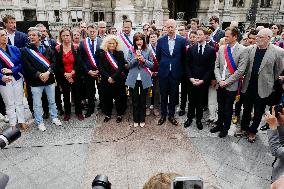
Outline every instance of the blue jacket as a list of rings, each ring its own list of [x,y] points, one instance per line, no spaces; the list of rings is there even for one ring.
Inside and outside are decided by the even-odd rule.
[[[134,54],[130,49],[129,51],[127,60],[129,65],[129,72],[126,81],[126,85],[132,88],[136,87],[135,86],[138,74],[139,73],[140,73],[142,84],[144,89],[148,88],[152,86],[152,80],[151,75],[145,70],[145,66],[146,67],[150,69],[153,67],[154,63],[153,64],[152,54],[151,50],[147,48],[147,49],[142,51],[142,55],[143,55],[145,60],[145,64],[143,65],[141,65],[137,59],[136,60]]]
[[[18,31],[15,32],[14,42],[14,46],[19,47],[17,48],[22,48],[26,46],[28,43],[28,38],[26,34],[22,32]],[[10,39],[9,41],[8,39],[8,44],[11,45]]]
[[[6,49],[7,48],[10,54],[10,58],[14,65],[15,66],[11,69],[13,73],[13,78],[14,76],[15,80],[19,80],[21,78],[22,72],[22,67],[21,54],[20,50],[16,47],[11,45],[7,45]],[[2,78],[4,75],[1,71],[2,68],[9,68],[4,61],[0,58],[0,85],[5,85],[7,84],[2,81]]]
[[[158,75],[160,78],[164,78],[168,77],[170,70],[170,66],[172,75],[175,79],[179,79],[182,75],[184,66],[186,51],[186,46],[187,44],[186,39],[178,35],[176,35],[174,50],[172,55],[170,55],[168,41],[168,35],[164,36],[158,40],[156,54],[157,59],[159,63],[159,66]]]

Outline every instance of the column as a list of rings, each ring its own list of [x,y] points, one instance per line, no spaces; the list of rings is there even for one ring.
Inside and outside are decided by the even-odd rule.
[[[119,28],[119,30],[122,26],[122,21],[123,23],[122,16],[125,15],[134,22],[135,20],[135,10],[133,4],[131,0],[117,0],[116,3],[116,8],[114,9],[115,13],[115,27]]]
[[[68,24],[69,22],[69,14],[67,10],[68,2],[68,0],[60,0],[60,7],[62,19],[63,24]]]
[[[48,20],[46,19],[45,10],[45,5],[44,0],[37,0],[37,21],[44,21]]]

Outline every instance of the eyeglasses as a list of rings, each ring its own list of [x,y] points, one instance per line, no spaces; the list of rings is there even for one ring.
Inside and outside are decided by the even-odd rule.
[[[186,29],[178,29],[178,31],[184,31]]]
[[[279,29],[276,27],[271,27],[271,29]]]

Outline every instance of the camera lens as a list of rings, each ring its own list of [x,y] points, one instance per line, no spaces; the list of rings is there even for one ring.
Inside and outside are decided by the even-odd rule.
[[[111,189],[111,184],[108,180],[108,177],[104,175],[97,175],[94,180],[92,184],[92,189]]]
[[[4,130],[2,134],[0,134],[0,146],[2,149],[16,140],[21,136],[21,133],[19,129],[15,127],[10,127],[5,130]]]

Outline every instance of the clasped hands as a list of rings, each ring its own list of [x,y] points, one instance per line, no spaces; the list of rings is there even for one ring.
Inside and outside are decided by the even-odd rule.
[[[11,70],[7,68],[2,68],[1,71],[4,75],[2,78],[2,81],[6,83],[11,82],[9,81],[13,81],[12,80],[11,76],[9,76],[4,74],[9,74],[13,73],[12,70]]]
[[[274,130],[277,129],[278,126],[283,125],[284,125],[284,109],[282,109],[282,112],[278,112],[279,115],[277,119],[275,111],[274,106],[272,109],[272,113],[269,112],[269,111],[265,113],[266,122],[269,124],[269,128]]]
[[[49,78],[50,73],[48,70],[47,72],[41,73],[39,76],[40,79],[44,82],[46,82]]]
[[[204,81],[199,79],[191,78],[190,79],[191,83],[195,86],[198,86],[204,83]]]
[[[64,76],[68,81],[68,82],[72,84],[74,82],[73,77],[73,76],[75,73],[75,72],[73,69],[71,73],[69,73],[65,72],[64,75]]]
[[[228,86],[228,83],[223,80],[219,82],[219,86],[222,88],[226,88],[224,87]]]
[[[97,70],[95,71],[91,70],[87,73],[92,77],[98,77],[99,75],[99,71]]]
[[[144,64],[145,62],[145,60],[143,56],[141,55],[143,54],[137,54],[135,58],[141,63]]]

